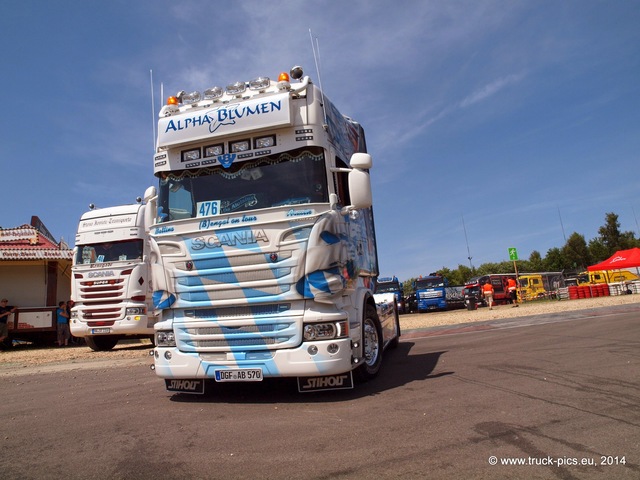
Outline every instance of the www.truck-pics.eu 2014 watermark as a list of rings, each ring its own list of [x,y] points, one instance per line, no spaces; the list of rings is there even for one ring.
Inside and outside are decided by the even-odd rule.
[[[583,457],[583,458],[563,456],[559,457],[504,457],[500,458],[495,456],[489,456],[488,461],[489,465],[512,466],[554,466],[558,467],[571,466],[605,466],[626,465],[626,456],[620,456],[602,455],[598,457]]]

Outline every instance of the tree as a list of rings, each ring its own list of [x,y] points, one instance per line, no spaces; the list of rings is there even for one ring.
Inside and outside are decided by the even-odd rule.
[[[415,282],[416,278],[417,277],[412,277],[402,283],[402,289],[405,296],[407,296],[412,293],[413,293],[413,283]]]
[[[598,231],[599,236],[595,239],[591,240],[589,244],[589,248],[591,259],[597,262],[605,260],[619,250],[624,250],[636,247],[639,243],[632,231],[621,232],[617,214],[610,212],[605,215],[605,223]]]
[[[619,250],[640,247],[640,239],[636,239],[635,234],[631,231],[621,232],[618,217],[615,213],[606,213],[605,218],[605,223],[598,231],[599,235],[587,243],[584,236],[575,232],[571,235],[562,248],[555,247],[548,250],[546,255],[543,259],[538,251],[532,251],[528,260],[520,260],[517,264],[518,272],[584,270],[588,266],[608,258]],[[476,268],[472,268],[459,264],[457,269],[453,270],[443,267],[439,273],[448,278],[451,285],[460,285],[466,283],[471,277],[493,274],[503,274],[514,273],[514,266],[512,261],[503,261],[498,263],[485,263]],[[405,294],[412,293],[411,285],[415,278],[404,281],[403,288]]]
[[[561,271],[565,269],[565,264],[564,257],[560,249],[555,247],[548,250],[544,261],[545,271]]]
[[[543,260],[540,253],[535,250],[531,252],[529,259],[529,267],[532,272],[539,272],[545,270]]]
[[[473,277],[476,276],[476,269],[468,267],[465,265],[459,264],[457,270],[459,283],[454,283],[457,285],[463,285]]]
[[[567,269],[571,269],[575,270],[584,271],[586,267],[592,264],[591,255],[584,236],[574,232],[567,241],[561,252],[563,259],[563,263]]]
[[[589,241],[589,252],[590,256],[594,261],[596,263],[604,260],[612,256],[608,252],[608,248],[603,241],[599,238],[594,238]]]

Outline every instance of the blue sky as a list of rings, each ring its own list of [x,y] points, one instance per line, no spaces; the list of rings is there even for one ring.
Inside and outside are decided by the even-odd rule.
[[[0,227],[11,228],[27,223],[37,214],[56,238],[73,242],[77,221],[90,202],[103,207],[133,202],[152,183],[153,126],[150,70],[153,74],[156,114],[162,98],[181,90],[191,91],[277,73],[298,64],[319,83],[309,32],[319,41],[321,86],[341,111],[363,124],[374,163],[372,174],[381,275],[395,275],[403,280],[446,267],[469,265],[467,245],[474,265],[508,260],[508,247],[517,247],[520,258],[561,246],[574,231],[593,239],[609,211],[618,214],[622,230],[639,233],[640,210],[640,0],[588,1],[444,1],[410,0],[399,3],[385,0],[285,1],[44,1],[4,1],[0,7],[0,43],[4,51],[0,83],[5,111],[1,123],[0,155],[3,185],[0,189]]]

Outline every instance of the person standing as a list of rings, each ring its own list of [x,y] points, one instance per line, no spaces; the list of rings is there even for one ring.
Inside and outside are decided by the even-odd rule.
[[[66,304],[64,301],[60,301],[56,312],[57,316],[57,325],[58,329],[57,333],[58,339],[58,344],[60,347],[64,346],[68,346],[68,344],[70,337],[69,314],[67,312]]]
[[[68,315],[69,323],[69,327],[70,325],[71,311],[75,304],[75,302],[71,299],[66,302],[66,312]],[[70,332],[70,338],[69,340],[71,344],[80,344],[82,339],[78,337],[73,337]]]
[[[4,348],[4,343],[8,336],[8,320],[10,315],[16,311],[17,307],[8,305],[8,300],[4,298],[0,302],[0,348]]]
[[[517,294],[517,290],[516,283],[515,279],[511,278],[508,279],[508,283],[507,287],[510,297],[510,302],[514,307],[518,307]]]
[[[482,289],[485,300],[490,310],[492,310],[493,303],[494,289],[491,283],[492,282],[487,282],[483,285]]]

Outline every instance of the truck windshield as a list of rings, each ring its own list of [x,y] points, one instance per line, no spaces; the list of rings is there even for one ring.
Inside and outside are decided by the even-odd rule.
[[[78,245],[75,261],[76,264],[89,264],[109,262],[138,260],[142,260],[143,248],[143,239],[135,239],[129,240],[82,245]]]
[[[395,283],[386,283],[384,284],[378,284],[376,289],[376,293],[386,293],[399,291],[400,289],[399,285]]]
[[[227,169],[220,165],[196,170],[173,172],[163,176],[160,181],[158,204],[158,223],[182,219],[211,216],[279,206],[328,202],[327,177],[322,149],[309,148],[254,160],[232,163]]]
[[[426,288],[443,287],[444,285],[444,279],[439,277],[435,278],[421,279],[415,282],[416,289]]]

